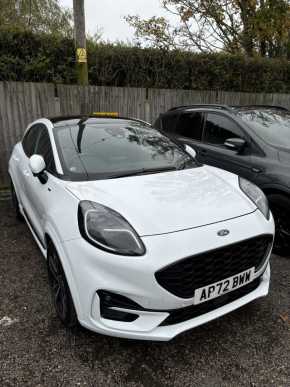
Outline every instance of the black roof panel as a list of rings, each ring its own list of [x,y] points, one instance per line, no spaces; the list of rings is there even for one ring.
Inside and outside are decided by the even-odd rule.
[[[166,112],[166,114],[168,114],[177,111],[181,111],[189,109],[198,109],[203,108],[210,109],[225,110],[229,112],[233,111],[236,109],[252,109],[267,108],[272,109],[270,108],[277,109],[287,111],[288,111],[288,109],[282,106],[268,105],[238,105],[216,104],[192,104],[190,105],[185,105],[181,106],[173,107]]]
[[[114,121],[117,120],[128,120],[132,121],[141,122],[145,124],[149,124],[144,121],[135,118],[116,116],[117,117],[111,116],[105,116],[85,115],[73,115],[69,116],[65,116],[49,117],[48,118],[54,125],[55,126],[59,126],[74,125],[79,124],[80,121],[86,121],[87,124],[101,123],[102,121],[108,122],[108,120]]]

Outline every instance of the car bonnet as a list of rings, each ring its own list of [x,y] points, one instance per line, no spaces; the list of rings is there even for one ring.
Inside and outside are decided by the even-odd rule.
[[[80,200],[88,200],[102,204],[119,212],[136,230],[140,236],[144,236],[169,233],[202,226],[242,216],[256,211],[256,207],[240,190],[237,176],[215,168],[206,166],[197,168],[183,170],[110,179],[82,182],[68,182],[65,187],[70,191]]]

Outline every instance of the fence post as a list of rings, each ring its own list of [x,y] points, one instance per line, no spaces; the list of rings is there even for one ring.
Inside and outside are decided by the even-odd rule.
[[[54,104],[55,104],[54,108],[55,114],[56,116],[60,116],[61,115],[60,112],[60,99],[59,97],[55,97],[54,100]]]
[[[145,107],[145,120],[146,122],[150,122],[151,124],[151,116],[150,112],[151,113],[149,98],[149,90],[150,89],[146,88],[146,92]]]

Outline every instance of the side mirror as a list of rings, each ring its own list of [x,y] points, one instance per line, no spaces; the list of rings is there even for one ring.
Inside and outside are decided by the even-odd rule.
[[[42,156],[40,155],[34,154],[36,155],[32,155],[29,160],[29,166],[33,175],[36,176],[37,176],[41,175],[44,171],[46,167],[45,161],[44,160]]]
[[[225,140],[224,144],[227,148],[237,152],[240,153],[244,148],[246,144],[246,141],[240,138],[228,138],[230,139],[226,139],[226,142]]]
[[[184,146],[185,151],[191,156],[194,158],[196,158],[197,153],[196,152],[190,145],[186,144]]]

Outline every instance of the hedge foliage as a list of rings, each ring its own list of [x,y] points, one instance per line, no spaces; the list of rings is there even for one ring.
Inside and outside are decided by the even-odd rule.
[[[88,44],[89,76],[90,84],[96,85],[188,89],[204,90],[208,89],[234,91],[263,92],[290,92],[290,63],[285,60],[277,60],[261,58],[247,58],[240,56],[231,56],[223,54],[199,54],[175,51],[162,51],[155,49],[143,49],[136,47],[129,47],[122,45],[115,45],[97,44],[90,40]],[[51,82],[71,84],[76,83],[76,77],[74,65],[74,42],[69,39],[63,39],[50,35],[38,35],[23,31],[0,30],[0,80],[44,82]]]

